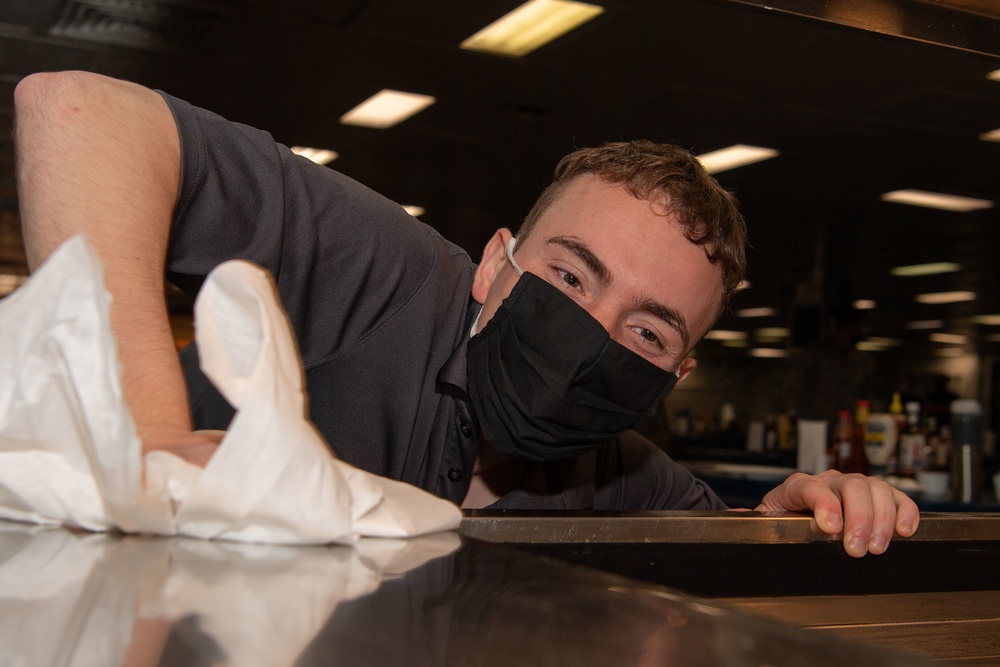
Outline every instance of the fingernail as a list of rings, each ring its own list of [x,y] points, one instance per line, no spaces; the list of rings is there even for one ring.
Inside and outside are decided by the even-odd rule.
[[[909,518],[905,518],[901,521],[900,528],[901,533],[911,534],[913,531],[913,522]]]
[[[865,554],[867,550],[867,543],[859,538],[854,538],[849,543],[847,548],[850,553],[854,555],[861,556]]]
[[[874,536],[871,540],[869,544],[868,551],[875,553],[881,553],[885,551],[887,544],[886,539],[882,536]]]
[[[826,524],[832,531],[836,532],[840,532],[843,526],[842,517],[838,514],[828,514],[825,520]]]

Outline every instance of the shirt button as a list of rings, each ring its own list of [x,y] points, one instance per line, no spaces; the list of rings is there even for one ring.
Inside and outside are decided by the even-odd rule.
[[[471,428],[470,427],[467,423],[463,422],[460,427],[461,432],[464,436],[469,437],[471,432]]]
[[[457,482],[461,480],[463,476],[461,469],[457,468],[451,468],[447,473],[449,480],[453,482]]]

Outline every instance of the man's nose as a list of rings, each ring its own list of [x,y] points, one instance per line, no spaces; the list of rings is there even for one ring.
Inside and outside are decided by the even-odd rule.
[[[601,324],[611,337],[617,340],[619,338],[618,325],[619,318],[617,313],[613,306],[605,300],[600,300],[588,304],[586,308],[590,315],[596,319]]]

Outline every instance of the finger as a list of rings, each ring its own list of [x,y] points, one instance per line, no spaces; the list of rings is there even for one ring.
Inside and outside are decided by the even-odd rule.
[[[845,475],[838,482],[839,490],[844,510],[844,528],[843,541],[845,549],[851,556],[862,557],[867,553],[875,512],[872,494],[867,479],[859,475]]]
[[[893,489],[897,509],[896,514],[896,523],[895,527],[896,531],[900,536],[907,537],[911,536],[915,533],[919,523],[920,517],[918,508],[914,501],[901,491],[897,489]]]
[[[831,487],[833,480],[842,475],[834,471],[829,471],[820,475],[812,476],[796,473],[789,477],[784,483],[767,494],[757,509],[765,511],[794,511],[807,510],[813,512],[817,526],[822,532],[833,535],[839,534],[843,527],[843,521],[840,497]]]
[[[867,547],[868,552],[876,555],[884,553],[888,546],[894,531],[897,513],[897,501],[894,495],[894,489],[882,480],[868,478],[873,511],[871,529]]]

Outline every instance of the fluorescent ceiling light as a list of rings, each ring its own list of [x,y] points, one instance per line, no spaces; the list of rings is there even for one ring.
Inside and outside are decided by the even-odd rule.
[[[909,277],[931,275],[958,271],[962,269],[959,264],[947,262],[938,262],[923,264],[895,267],[890,270],[891,275]]]
[[[410,215],[414,217],[418,217],[424,214],[425,210],[423,207],[411,205],[404,205],[402,208]]]
[[[934,333],[929,335],[930,340],[934,342],[952,344],[957,344],[961,345],[967,343],[967,337],[963,335],[943,333]]]
[[[906,329],[918,330],[942,328],[944,325],[944,320],[925,320],[921,321],[912,321],[906,324]]]
[[[993,130],[979,135],[979,138],[983,140],[990,141],[1000,142],[1000,128]]]
[[[992,314],[990,315],[984,315],[976,316],[972,318],[973,322],[978,324],[989,325],[1000,325],[1000,314]]]
[[[992,79],[990,80],[1000,81],[1000,69],[988,73],[987,78]]]
[[[787,355],[786,351],[782,349],[772,348],[752,348],[749,352],[751,356],[759,358],[782,358]]]
[[[716,340],[745,340],[747,337],[747,333],[742,331],[720,330],[712,330],[705,335],[705,339]]]
[[[465,49],[515,57],[521,57],[560,37],[604,12],[603,6],[565,0],[532,0],[522,5],[462,42],[460,46]]]
[[[885,201],[913,205],[951,211],[964,212],[982,209],[992,208],[995,203],[991,201],[912,189],[884,193],[880,198]]]
[[[853,302],[853,307],[857,310],[869,310],[877,308],[877,304],[874,300],[866,299],[860,299]]]
[[[712,174],[773,158],[779,155],[777,150],[767,148],[738,144],[726,148],[706,153],[697,157],[708,173]]]
[[[736,312],[737,317],[763,317],[772,316],[776,314],[775,308],[759,307],[761,308],[749,308],[738,310]]]
[[[392,90],[384,89],[339,118],[342,124],[385,129],[393,126],[405,120],[433,104],[436,100],[431,96]]]
[[[920,303],[931,304],[943,304],[961,302],[975,300],[977,295],[973,292],[963,291],[956,291],[954,292],[946,292],[922,294],[915,297],[915,300]]]
[[[759,338],[765,337],[776,338],[784,338],[789,336],[789,329],[781,327],[763,327],[755,330],[755,335]]]
[[[869,343],[870,342],[878,345],[887,347],[894,346],[898,346],[902,343],[899,339],[882,337],[876,337],[872,336],[867,339]]]
[[[296,154],[306,158],[320,165],[324,165],[332,161],[338,157],[338,153],[334,151],[328,150],[297,146],[292,146],[291,151]]]

